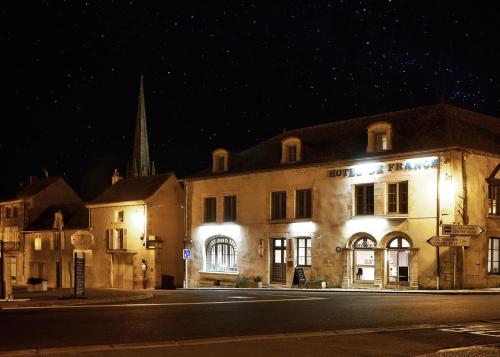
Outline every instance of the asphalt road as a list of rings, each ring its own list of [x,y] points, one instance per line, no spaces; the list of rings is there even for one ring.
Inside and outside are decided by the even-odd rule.
[[[426,349],[451,347],[500,342],[500,295],[420,295],[332,292],[244,290],[192,291],[157,291],[155,298],[128,304],[116,305],[0,310],[0,351],[9,351],[22,349],[136,343],[145,344],[162,341],[196,341],[200,339],[227,338],[229,342],[236,336],[271,336],[269,340],[283,341],[277,334],[295,333],[294,343],[305,339],[311,343],[319,338],[322,342],[317,347],[325,347],[324,342],[330,341],[330,347],[345,345],[346,341],[359,339],[361,334],[379,344],[384,338],[402,340],[409,346],[415,343],[434,342]],[[476,326],[471,322],[488,321],[499,330],[498,335],[474,333],[474,328],[470,331],[445,331],[456,325]],[[242,343],[253,343],[252,337]],[[388,347],[382,343],[382,352]],[[269,346],[276,346],[277,342],[272,342]]]

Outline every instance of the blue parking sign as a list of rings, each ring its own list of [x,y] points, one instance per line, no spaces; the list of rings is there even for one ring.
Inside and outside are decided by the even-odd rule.
[[[183,259],[186,260],[190,260],[191,258],[191,250],[189,249],[183,249]]]

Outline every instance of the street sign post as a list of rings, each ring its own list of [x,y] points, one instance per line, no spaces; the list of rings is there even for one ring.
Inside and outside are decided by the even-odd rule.
[[[191,250],[189,249],[183,249],[183,259],[186,260],[190,260],[191,258]]]
[[[453,225],[450,224],[446,225],[442,225],[442,234],[446,235],[457,236],[477,236],[484,232],[484,228],[478,225]]]
[[[470,244],[470,237],[458,236],[433,236],[427,240],[427,244],[428,243],[433,246],[437,247],[441,246],[456,247],[468,247]]]

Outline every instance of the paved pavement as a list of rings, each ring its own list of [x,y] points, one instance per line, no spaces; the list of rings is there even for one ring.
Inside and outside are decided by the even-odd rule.
[[[148,299],[153,297],[152,291],[146,290],[135,290],[113,289],[86,289],[85,294],[85,298],[73,298],[73,289],[50,289],[45,292],[28,292],[26,287],[18,286],[13,289],[13,293],[14,299],[9,301],[0,300],[0,309],[6,308],[19,307],[59,306],[96,304],[109,303],[117,303],[121,302]]]

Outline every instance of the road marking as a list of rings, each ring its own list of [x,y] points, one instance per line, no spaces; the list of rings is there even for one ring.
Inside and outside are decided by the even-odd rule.
[[[247,296],[228,296],[228,298],[233,299],[255,299],[255,297]]]
[[[163,348],[169,348],[230,343],[239,342],[247,342],[288,339],[295,339],[313,337],[342,336],[349,335],[358,335],[371,333],[388,332],[407,331],[423,329],[435,329],[450,326],[443,324],[417,324],[419,325],[399,326],[376,328],[366,328],[342,330],[303,332],[282,333],[262,335],[232,336],[213,338],[185,340],[173,340],[150,342],[108,344],[102,345],[94,345],[70,347],[59,347],[30,349],[6,351],[0,351],[0,356],[10,356],[14,357],[21,356],[46,355],[68,353],[68,354],[113,351],[136,350],[141,350]]]
[[[469,333],[477,335],[487,336],[492,337],[496,337],[500,338],[500,324],[496,323],[491,323],[478,323],[463,325],[456,326],[456,327],[440,329],[440,331],[459,333]]]
[[[177,306],[200,305],[234,304],[255,303],[280,302],[310,301],[319,300],[324,300],[327,298],[319,297],[306,297],[302,298],[276,299],[250,300],[223,301],[201,302],[194,302],[172,303],[142,303],[122,304],[78,305],[62,305],[40,306],[10,307],[3,307],[2,310],[24,310],[47,309],[75,309],[92,308],[115,307],[145,307],[168,306]]]

